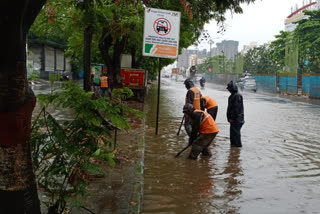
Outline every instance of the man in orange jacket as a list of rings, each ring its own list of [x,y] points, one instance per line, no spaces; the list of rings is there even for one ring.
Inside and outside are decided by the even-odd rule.
[[[184,82],[186,89],[188,90],[186,96],[185,100],[185,104],[191,104],[196,108],[194,109],[200,110],[200,103],[201,93],[199,89],[195,87],[193,82],[191,78],[187,78]],[[188,136],[190,136],[192,127],[190,119],[185,117],[185,124],[184,122],[186,133],[187,131]]]
[[[206,108],[207,110],[207,112],[212,116],[215,121],[216,121],[216,119],[218,108],[217,102],[212,98],[208,96],[202,96],[200,102],[201,106],[201,110],[204,111],[205,111]]]
[[[105,74],[101,74],[100,79],[100,83],[101,95],[102,97],[107,96],[108,96],[108,78],[106,74],[104,73]]]
[[[218,127],[213,119],[210,114],[201,110],[195,110],[195,108],[190,104],[185,104],[183,108],[183,112],[186,118],[189,118],[192,122],[192,131],[189,140],[189,144],[193,145],[190,153],[189,156],[190,159],[197,159],[197,158],[200,153],[204,156],[210,156],[212,155],[208,148],[216,136],[219,131]]]

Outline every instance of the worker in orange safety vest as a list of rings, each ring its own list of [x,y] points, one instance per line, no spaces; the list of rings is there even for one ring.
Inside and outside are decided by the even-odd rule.
[[[204,156],[212,156],[212,155],[208,147],[209,147],[219,131],[218,127],[211,115],[201,110],[196,110],[193,105],[189,104],[185,104],[183,108],[183,112],[186,118],[188,118],[191,120],[192,128],[191,134],[189,139],[189,143],[192,147],[189,157],[191,159],[196,159],[200,153]]]
[[[108,96],[108,78],[106,74],[104,73],[100,75],[100,84],[101,96],[103,97]]]
[[[208,96],[202,96],[200,101],[201,109],[201,110],[205,111],[206,108],[207,113],[208,113],[212,116],[215,121],[216,121],[216,119],[218,108],[217,102],[212,98]]]
[[[185,104],[191,104],[193,105],[195,109],[200,110],[201,107],[200,104],[201,93],[199,89],[195,87],[194,88],[194,84],[191,78],[187,78],[184,82],[186,89],[188,90],[186,96],[185,100]],[[189,137],[192,129],[190,119],[185,117],[185,124],[184,122],[185,129],[188,135]]]

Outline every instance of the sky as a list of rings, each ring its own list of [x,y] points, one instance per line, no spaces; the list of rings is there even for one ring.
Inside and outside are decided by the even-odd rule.
[[[243,14],[233,14],[232,16],[230,12],[226,13],[227,20],[225,22],[226,30],[223,35],[217,33],[218,29],[216,21],[211,21],[210,23],[206,24],[204,29],[208,32],[214,43],[211,47],[216,47],[215,43],[221,42],[223,40],[232,40],[239,41],[239,51],[241,51],[244,45],[249,45],[251,41],[254,41],[261,45],[275,39],[274,35],[278,35],[281,30],[284,30],[284,22],[287,16],[291,15],[291,9],[296,7],[298,4],[298,8],[302,7],[304,1],[307,5],[311,0],[256,0],[255,3],[248,4],[242,4]],[[196,47],[200,50],[207,48],[209,51],[209,45],[206,41]],[[197,48],[193,46],[192,49]],[[312,0],[313,3],[316,0]]]

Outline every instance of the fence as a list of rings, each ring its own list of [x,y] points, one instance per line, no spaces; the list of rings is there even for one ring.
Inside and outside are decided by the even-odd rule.
[[[283,93],[290,94],[303,95],[308,96],[312,98],[320,98],[320,74],[302,74],[300,77],[295,74],[286,74],[272,75],[267,74],[263,75],[254,75],[255,80],[256,79],[258,90],[263,90],[276,93],[278,92]],[[239,79],[240,75],[236,74],[219,74],[214,73],[210,74],[206,74],[205,78],[210,81],[221,84],[227,84],[231,80],[235,81]]]

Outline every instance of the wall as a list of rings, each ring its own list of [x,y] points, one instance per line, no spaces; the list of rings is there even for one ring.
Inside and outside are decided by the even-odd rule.
[[[297,94],[298,92],[297,80],[297,76],[292,74],[293,75],[286,75],[288,76],[283,75],[279,75],[279,87],[280,93]]]
[[[59,73],[66,72],[71,73],[71,58],[69,57],[65,57],[64,52],[64,50],[57,48],[52,47],[48,45],[37,44],[33,44],[28,47],[28,48],[31,52],[32,53],[28,55],[28,60],[31,60],[33,64],[35,69],[33,70],[39,70],[40,72],[40,78],[45,79],[49,79],[49,74],[52,73]]]
[[[304,74],[302,77],[302,92],[308,95],[313,98],[320,98],[320,74]]]

